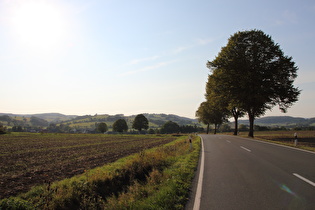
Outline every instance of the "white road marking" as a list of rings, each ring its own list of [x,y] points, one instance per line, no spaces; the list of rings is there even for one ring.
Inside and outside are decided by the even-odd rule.
[[[241,148],[249,152],[251,152],[251,150],[246,148],[242,146],[240,146]]]
[[[268,142],[262,140],[250,139],[250,140],[247,138],[237,136],[239,137],[237,138],[240,138],[244,140],[253,141],[261,143],[274,145],[277,146],[291,149],[300,151],[309,153],[314,154],[315,154],[315,152],[307,150],[297,148],[290,146],[283,145],[274,143]]]
[[[229,143],[231,143],[231,141],[227,140],[225,140]]]
[[[315,183],[307,179],[296,173],[293,173],[293,175],[297,177],[306,182],[315,187]]]
[[[199,210],[200,208],[201,199],[202,189],[203,182],[204,168],[204,148],[203,139],[200,135],[202,145],[201,160],[200,164],[200,168],[198,182],[196,192],[195,199],[194,203],[193,210]]]

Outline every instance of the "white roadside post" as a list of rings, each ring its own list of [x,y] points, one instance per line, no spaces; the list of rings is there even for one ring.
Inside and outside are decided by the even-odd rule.
[[[294,133],[294,145],[297,146],[298,142],[298,140],[297,133]]]

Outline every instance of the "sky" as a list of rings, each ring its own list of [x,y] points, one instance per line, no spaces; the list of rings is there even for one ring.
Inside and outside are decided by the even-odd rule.
[[[299,68],[295,86],[302,90],[299,101],[290,108],[286,114],[282,114],[276,106],[264,116],[275,116],[314,117],[315,63],[315,0],[267,0],[263,1],[251,0],[119,0],[0,0],[0,113],[29,114],[55,112],[65,114],[83,115],[106,114],[121,114],[130,115],[142,113],[157,113],[174,114],[195,119],[195,111],[204,100],[205,88],[209,71],[206,66],[207,60],[213,60],[227,42],[228,38],[238,31],[258,29],[271,36],[274,41],[279,44],[285,55],[292,56],[293,60]]]

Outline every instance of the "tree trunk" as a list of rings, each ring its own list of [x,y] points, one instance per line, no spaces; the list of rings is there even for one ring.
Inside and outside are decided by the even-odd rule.
[[[253,138],[254,136],[254,114],[249,113],[248,115],[249,117],[249,121],[250,125],[249,132],[248,136]]]
[[[238,135],[238,123],[239,111],[236,111],[238,110],[234,107],[232,110],[232,113],[235,120],[235,126],[233,135]]]
[[[234,134],[232,135],[238,135],[238,115],[234,115],[235,123]]]
[[[210,124],[208,122],[207,127],[207,135],[209,132],[209,128]]]
[[[217,128],[217,124],[215,124],[214,133],[215,134],[216,134]]]

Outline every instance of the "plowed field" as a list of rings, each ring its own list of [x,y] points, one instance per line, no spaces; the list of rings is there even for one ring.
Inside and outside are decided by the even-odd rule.
[[[19,134],[0,135],[0,199],[28,191],[32,186],[71,177],[82,173],[86,170],[100,166],[114,161],[122,157],[150,148],[167,143],[177,138],[169,135],[155,136],[157,135],[115,135],[93,134],[35,134],[21,133]]]

